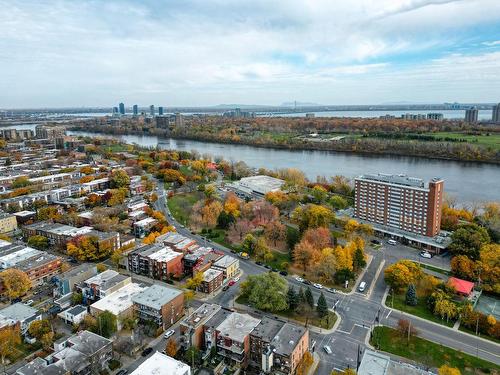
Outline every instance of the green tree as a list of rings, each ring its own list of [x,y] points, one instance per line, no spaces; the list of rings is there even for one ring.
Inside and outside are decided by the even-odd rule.
[[[35,235],[30,237],[29,237],[27,242],[28,246],[30,246],[40,250],[45,250],[48,248],[49,244],[48,238],[40,235]]]
[[[333,209],[339,210],[340,209],[344,209],[348,207],[348,201],[344,198],[338,195],[335,195],[330,198],[329,202]]]
[[[95,332],[104,337],[109,338],[117,331],[117,318],[114,314],[107,310],[98,315],[95,330]]]
[[[251,305],[261,310],[274,312],[286,310],[288,307],[287,298],[288,284],[285,278],[276,273],[270,272],[258,275],[251,275],[240,285],[241,295],[247,297]]]
[[[306,288],[305,293],[305,299],[310,308],[314,308],[314,297],[312,293],[310,288]]]
[[[249,233],[244,238],[241,247],[243,251],[249,254],[253,254],[255,250],[257,244],[257,240],[253,235]]]
[[[110,180],[110,184],[112,188],[127,188],[130,184],[130,178],[126,172],[122,169],[116,169],[111,172]]]
[[[355,270],[358,270],[366,266],[366,262],[364,252],[362,248],[357,247],[354,253],[353,260],[353,266]]]
[[[452,241],[448,247],[449,251],[455,255],[465,255],[474,260],[479,260],[481,247],[486,244],[490,243],[490,238],[488,232],[485,228],[474,223],[471,223],[460,226],[452,235]]]
[[[295,222],[298,223],[300,231],[303,232],[309,228],[326,227],[332,222],[335,217],[334,213],[330,209],[326,207],[314,204],[310,204],[304,207],[297,207],[292,214],[292,217]]]
[[[25,187],[31,185],[31,182],[30,182],[28,177],[24,176],[21,176],[14,179],[11,185],[12,189],[15,189]]]
[[[299,305],[302,304],[306,303],[306,299],[305,295],[304,290],[301,286],[297,294],[297,297]]]
[[[295,311],[296,310],[300,303],[299,299],[299,295],[296,292],[293,286],[290,286],[287,293],[287,301],[289,310]]]
[[[317,305],[317,309],[318,315],[322,318],[328,315],[328,307],[327,302],[325,297],[322,292],[318,298]]]
[[[184,354],[184,362],[189,364],[191,367],[197,366],[201,364],[201,360],[202,358],[200,350],[194,346],[192,346],[188,348]]]
[[[286,242],[289,250],[293,250],[295,246],[300,240],[300,235],[299,231],[294,228],[290,226],[286,226]]]
[[[235,218],[234,217],[231,213],[227,213],[223,210],[219,215],[217,219],[217,228],[224,229],[228,229],[231,224],[235,222]]]
[[[314,202],[318,204],[320,204],[324,202],[327,196],[327,190],[323,187],[319,185],[317,185],[312,188],[311,193],[312,197],[314,198]]]
[[[406,297],[405,301],[407,305],[414,306],[415,306],[418,304],[418,300],[415,286],[413,283],[409,285],[406,293]]]

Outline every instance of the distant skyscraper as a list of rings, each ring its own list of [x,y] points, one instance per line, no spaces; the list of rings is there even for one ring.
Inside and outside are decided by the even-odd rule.
[[[136,116],[138,115],[138,105],[136,104],[134,105],[133,106],[133,115]]]
[[[178,130],[179,129],[184,127],[184,122],[183,115],[180,113],[175,113],[175,126]]]
[[[234,113],[236,118],[242,117],[241,116],[241,110],[240,108],[236,108]]]
[[[159,116],[163,116],[164,112],[164,108],[161,106],[159,106],[158,109],[158,114]]]
[[[113,115],[117,115],[118,113],[118,107],[113,107],[112,111]]]
[[[495,122],[500,123],[500,103],[499,103],[493,107],[492,116],[492,121]]]
[[[150,115],[153,116],[155,115],[155,109],[154,105],[150,105]]]
[[[122,115],[126,114],[125,113],[125,107],[124,103],[119,103],[119,113]]]
[[[471,107],[465,111],[465,122],[470,123],[476,123],[478,120],[478,109],[475,107]]]

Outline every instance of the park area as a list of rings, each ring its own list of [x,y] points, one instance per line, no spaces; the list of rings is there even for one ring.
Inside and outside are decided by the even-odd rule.
[[[462,374],[486,374],[498,372],[500,370],[500,366],[491,363],[478,358],[444,346],[412,335],[409,340],[407,334],[388,327],[379,326],[374,329],[371,340],[371,344],[377,349],[403,357],[430,367],[436,368],[445,364],[451,367],[458,368]]]

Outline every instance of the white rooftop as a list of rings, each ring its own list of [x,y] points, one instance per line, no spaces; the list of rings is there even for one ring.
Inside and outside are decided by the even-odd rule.
[[[147,288],[135,283],[131,283],[126,285],[114,292],[103,298],[91,305],[91,307],[101,311],[109,311],[115,315],[119,315],[133,306],[133,302],[132,300],[135,295],[145,290]]]
[[[189,366],[177,360],[159,352],[156,352],[139,366],[136,370],[135,370],[129,375],[191,375],[191,370]]]
[[[205,271],[204,272],[203,277],[203,281],[208,282],[212,281],[214,279],[223,273],[221,270],[218,270],[211,268]]]
[[[253,329],[262,321],[247,314],[243,314],[234,312],[226,318],[216,329],[220,332],[220,336],[226,336],[238,342],[243,342],[244,338],[253,331]]]
[[[143,291],[137,294],[132,298],[133,302],[142,305],[147,306],[156,310],[160,310],[164,305],[168,303],[173,299],[183,293],[176,289],[156,284],[154,284],[149,287]]]
[[[154,260],[158,262],[168,262],[178,257],[182,257],[182,253],[176,252],[169,247],[164,247],[159,250],[147,256],[150,259]]]
[[[42,251],[26,246],[14,252],[5,255],[0,257],[0,268],[4,269],[12,267],[21,262],[32,257],[42,254]]]
[[[86,280],[85,283],[89,285],[101,285],[108,281],[119,274],[117,271],[111,270],[106,270]]]
[[[153,218],[149,217],[144,219],[143,219],[135,223],[134,225],[141,226],[146,226],[157,222],[157,220]]]

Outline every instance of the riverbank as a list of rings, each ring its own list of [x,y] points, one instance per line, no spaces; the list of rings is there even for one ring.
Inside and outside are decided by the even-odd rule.
[[[500,165],[500,151],[469,143],[435,142],[412,140],[383,139],[358,137],[354,138],[345,138],[334,141],[319,142],[293,136],[270,138],[276,140],[264,142],[250,137],[240,137],[224,138],[217,134],[209,135],[182,134],[170,133],[157,129],[152,133],[147,133],[126,129],[95,126],[75,127],[67,127],[71,131],[91,132],[115,135],[134,135],[141,136],[148,135],[183,140],[228,144],[236,144],[262,148],[295,151],[330,151],[371,156],[400,156],[464,162],[484,163]]]

